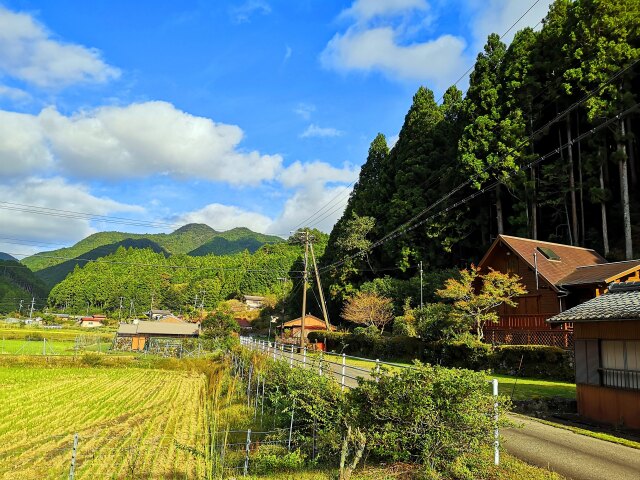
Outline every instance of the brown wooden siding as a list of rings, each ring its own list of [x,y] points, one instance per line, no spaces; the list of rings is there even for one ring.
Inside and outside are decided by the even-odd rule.
[[[581,416],[595,421],[633,429],[640,429],[640,391],[624,390],[599,386],[577,384],[577,393],[578,411]]]
[[[640,340],[640,321],[611,321],[607,322],[600,322],[578,323],[574,323],[574,333],[575,339],[594,339],[617,340]]]

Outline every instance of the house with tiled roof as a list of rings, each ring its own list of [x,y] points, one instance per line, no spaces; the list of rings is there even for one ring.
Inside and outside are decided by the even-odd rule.
[[[528,293],[517,298],[517,307],[502,305],[499,309],[499,323],[485,326],[485,341],[499,344],[539,344],[554,345],[566,348],[571,347],[573,338],[571,322],[549,324],[546,320],[560,313],[606,292],[610,283],[640,279],[640,260],[621,262],[609,262],[593,249],[504,235],[499,235],[478,265],[482,272],[491,269],[520,276]]]
[[[574,327],[576,390],[579,414],[588,419],[619,426],[640,429],[640,281],[611,283],[607,292],[579,305],[558,314],[548,320],[551,325],[570,322]]]

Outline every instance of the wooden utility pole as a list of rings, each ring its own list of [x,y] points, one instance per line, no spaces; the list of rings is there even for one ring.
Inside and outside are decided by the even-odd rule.
[[[303,235],[303,239],[305,248],[304,257],[303,289],[302,310],[301,322],[300,345],[302,349],[305,345],[305,326],[306,306],[306,302],[308,282],[308,261],[309,239],[309,232],[304,230]]]
[[[320,299],[325,325],[326,330],[329,331],[330,329],[330,325],[323,292],[316,260],[313,248],[313,244],[311,242],[310,246],[311,254],[314,267],[315,275],[317,283]]]

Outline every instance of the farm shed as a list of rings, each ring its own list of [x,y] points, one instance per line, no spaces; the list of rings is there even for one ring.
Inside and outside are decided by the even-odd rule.
[[[151,321],[138,321],[137,323],[120,325],[117,332],[117,340],[122,339],[126,340],[131,339],[131,350],[143,351],[151,338],[173,338],[177,339],[198,337],[200,332],[200,328],[199,324],[193,323],[167,323]]]
[[[478,265],[485,274],[490,268],[505,273],[512,273],[520,276],[528,294],[517,297],[517,307],[499,306],[499,323],[485,326],[485,340],[492,343],[513,344],[543,344],[571,348],[573,339],[571,322],[555,322],[551,324],[545,321],[557,314],[606,292],[609,283],[632,280],[640,280],[640,260],[610,263],[594,250],[566,245],[505,235],[499,235]]]
[[[288,338],[295,338],[299,339],[301,334],[301,324],[302,317],[286,322],[280,326],[284,330],[283,335]],[[307,314],[305,317],[305,340],[310,331],[327,330],[327,326],[323,320],[311,314]],[[329,330],[334,331],[337,329],[333,326],[329,324]]]
[[[559,314],[548,320],[550,324],[572,322],[574,327],[575,343],[575,364],[578,410],[580,415],[599,422],[640,430],[640,281],[615,283],[609,285],[608,292]]]

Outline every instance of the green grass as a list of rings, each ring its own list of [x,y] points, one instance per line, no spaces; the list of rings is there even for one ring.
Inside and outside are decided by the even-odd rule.
[[[541,399],[557,397],[561,398],[572,399],[576,399],[576,389],[575,384],[561,381],[526,378],[516,378],[511,376],[495,374],[489,374],[488,378],[497,378],[499,382],[499,393],[502,395],[511,396],[513,391],[513,400]]]
[[[74,355],[76,353],[76,342],[69,340],[53,340],[47,339],[46,343],[44,340],[30,341],[23,339],[0,339],[0,354],[21,355]],[[80,351],[103,352],[107,352],[111,346],[111,342],[105,341],[98,343],[96,339],[96,343],[86,344],[79,349]]]

